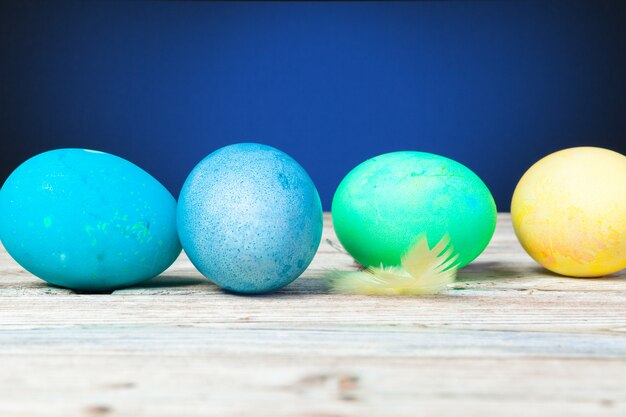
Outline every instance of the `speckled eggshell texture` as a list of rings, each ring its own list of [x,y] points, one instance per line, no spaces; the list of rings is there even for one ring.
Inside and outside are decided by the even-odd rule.
[[[24,162],[7,179],[0,192],[0,238],[7,251],[22,267],[49,283],[78,290],[100,292],[132,285],[153,277],[166,269],[177,257],[181,250],[175,223],[176,202],[172,195],[154,178],[140,168],[126,160],[107,153],[81,149],[59,149],[40,154]]]
[[[357,261],[366,266],[398,266],[401,258],[420,236],[426,236],[431,248],[447,234],[455,251],[459,256],[460,267],[469,263],[485,249],[495,231],[496,217],[496,206],[489,190],[477,175],[460,163],[444,157],[429,153],[406,151],[385,154],[369,159],[352,170],[341,182],[333,198],[332,209],[333,224],[339,240],[345,248]]]
[[[177,216],[179,236],[187,255],[199,271],[216,284],[228,290],[241,293],[261,293],[276,290],[288,284],[301,275],[313,259],[321,239],[323,217],[320,199],[314,184],[303,168],[288,155],[270,146],[250,143],[243,143],[228,146],[215,151],[200,162],[189,175],[181,191]]]
[[[524,249],[540,264],[551,271],[564,275],[576,277],[594,277],[608,275],[626,268],[626,156],[606,149],[591,147],[579,147],[562,150],[546,156],[531,167],[523,176],[516,187],[511,204],[511,213],[515,232]]]

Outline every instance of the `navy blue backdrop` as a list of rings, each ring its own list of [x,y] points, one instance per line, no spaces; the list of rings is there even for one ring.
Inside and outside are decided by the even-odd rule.
[[[187,174],[200,159],[217,148],[234,142],[255,141],[279,147],[300,162],[316,182],[326,210],[339,181],[355,165],[377,154],[399,150],[421,150],[446,155],[467,165],[483,178],[492,191],[501,211],[507,211],[516,181],[533,162],[554,150],[579,145],[605,146],[626,154],[626,8],[618,2],[464,2],[330,3],[71,2],[2,2],[0,9],[0,181],[26,158],[42,151],[59,147],[83,147],[103,150],[127,158],[153,174],[177,196]]]

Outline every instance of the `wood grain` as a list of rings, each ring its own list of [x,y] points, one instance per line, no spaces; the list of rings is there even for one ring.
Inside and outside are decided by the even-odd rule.
[[[0,416],[275,416],[512,416],[626,416],[626,274],[600,279],[570,279],[551,274],[540,268],[522,251],[511,229],[509,215],[500,215],[496,235],[483,256],[461,271],[453,287],[442,295],[413,298],[349,296],[329,294],[322,275],[329,269],[354,269],[357,265],[341,250],[327,215],[322,244],[311,266],[301,278],[274,295],[240,296],[226,293],[202,277],[183,254],[166,273],[142,285],[106,294],[78,294],[70,290],[49,286],[23,270],[0,249]]]

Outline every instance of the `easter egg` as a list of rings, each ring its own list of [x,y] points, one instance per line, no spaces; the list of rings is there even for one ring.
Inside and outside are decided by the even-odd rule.
[[[0,238],[7,251],[23,268],[51,284],[83,291],[103,292],[135,284],[155,276],[167,268],[177,257],[181,250],[175,223],[176,201],[163,185],[145,171],[125,159],[106,153],[82,149],[59,149],[37,155],[22,163],[7,179],[0,191]]]
[[[606,149],[591,147],[579,147],[559,151],[545,157],[533,165],[523,176],[516,187],[511,204],[511,214],[514,228],[519,241],[531,257],[544,267],[559,274],[575,277],[595,277],[611,274],[626,268],[626,156]]]
[[[181,191],[177,213],[178,231],[184,250],[193,264],[202,274],[221,287],[230,291],[242,293],[261,293],[276,290],[290,283],[304,271],[313,259],[321,239],[323,216],[319,195],[311,179],[303,168],[288,155],[270,146],[251,143],[242,143],[224,147],[210,154],[194,168],[186,180]]]
[[[407,151],[384,154],[365,161],[352,170],[341,182],[334,196],[332,204],[332,218],[337,237],[346,250],[359,262],[366,266],[398,266],[402,257],[420,237],[426,237],[431,248],[447,235],[450,239],[451,245],[458,256],[459,267],[466,265],[478,256],[486,247],[494,233],[497,213],[495,204],[490,192],[478,176],[465,166],[448,158],[429,153]]]

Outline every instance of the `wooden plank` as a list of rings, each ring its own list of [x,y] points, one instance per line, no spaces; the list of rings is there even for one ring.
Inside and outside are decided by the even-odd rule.
[[[413,298],[348,296],[329,293],[322,277],[329,269],[354,269],[357,265],[341,250],[327,214],[322,244],[311,266],[301,278],[274,295],[241,296],[225,293],[200,275],[183,254],[167,272],[145,284],[103,295],[77,294],[73,291],[49,286],[26,273],[0,249],[0,416],[187,416],[206,415],[245,416],[330,416],[425,415],[624,416],[626,407],[626,273],[599,279],[576,279],[559,277],[539,268],[521,249],[511,229],[509,215],[500,215],[493,242],[477,261],[462,270],[452,288],[442,295]]]

